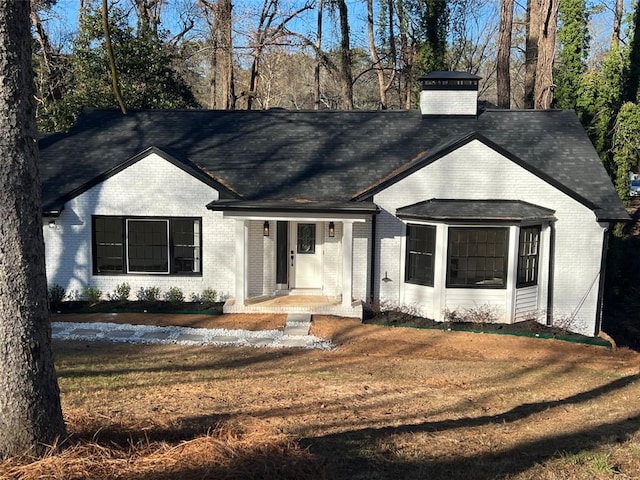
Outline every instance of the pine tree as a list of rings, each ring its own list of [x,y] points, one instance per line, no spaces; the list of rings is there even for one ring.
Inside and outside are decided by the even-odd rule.
[[[590,38],[588,28],[589,17],[585,0],[559,0],[559,18],[561,25],[558,31],[559,51],[554,77],[555,89],[554,94],[555,106],[560,108],[571,109],[576,107],[577,101],[586,67]]]
[[[65,434],[58,387],[51,349],[51,330],[49,321],[42,226],[40,185],[38,173],[30,25],[30,1],[2,0],[0,4],[0,133],[0,161],[4,163],[0,169],[0,346],[0,458],[29,452],[42,453]]]

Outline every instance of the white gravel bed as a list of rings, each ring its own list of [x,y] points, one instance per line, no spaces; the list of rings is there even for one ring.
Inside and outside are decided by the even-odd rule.
[[[52,338],[58,340],[103,341],[126,343],[147,344],[215,345],[220,346],[240,346],[282,348],[291,347],[330,350],[335,348],[334,344],[327,340],[311,335],[285,335],[282,331],[276,330],[253,331],[236,329],[213,329],[172,326],[163,327],[99,322],[92,323],[52,322]]]

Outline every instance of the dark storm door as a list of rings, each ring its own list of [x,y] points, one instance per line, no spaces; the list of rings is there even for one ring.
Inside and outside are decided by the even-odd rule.
[[[288,222],[284,221],[278,221],[277,226],[276,263],[276,284],[288,285],[288,244],[289,246],[288,237]]]

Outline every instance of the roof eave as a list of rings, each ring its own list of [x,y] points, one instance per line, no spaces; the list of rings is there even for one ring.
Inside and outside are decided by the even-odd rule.
[[[502,223],[518,223],[541,222],[552,222],[558,219],[553,215],[545,216],[488,216],[484,215],[481,217],[460,217],[445,215],[440,216],[436,215],[403,214],[401,213],[396,216],[401,219],[446,222],[446,221],[464,223],[485,223],[489,222]]]
[[[212,211],[232,212],[238,215],[264,214],[268,213],[273,214],[288,214],[297,213],[320,214],[339,214],[362,215],[377,215],[380,211],[379,207],[373,203],[353,202],[348,202],[344,204],[337,204],[328,206],[316,205],[311,205],[307,203],[284,205],[274,205],[269,203],[262,205],[239,201],[213,201],[206,205],[206,208]]]

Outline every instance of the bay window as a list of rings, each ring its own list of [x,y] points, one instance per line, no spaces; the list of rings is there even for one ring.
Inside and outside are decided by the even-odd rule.
[[[449,231],[448,250],[447,287],[480,288],[506,288],[508,253],[508,228],[496,227],[481,228],[473,227],[451,227]]]

